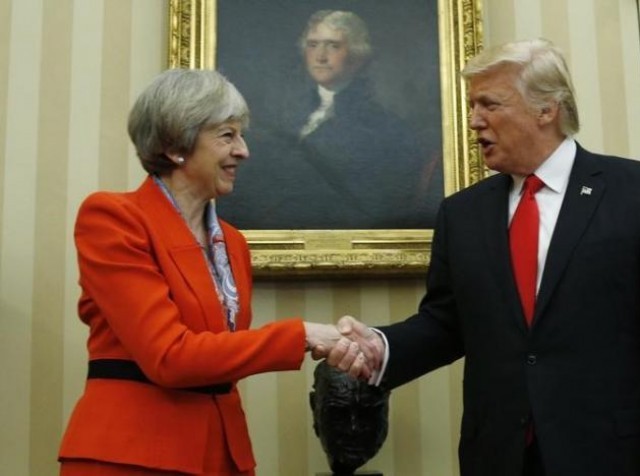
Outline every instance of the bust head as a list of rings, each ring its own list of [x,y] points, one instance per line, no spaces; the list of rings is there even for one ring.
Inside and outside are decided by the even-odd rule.
[[[310,403],[314,419],[313,427],[328,458],[331,469],[336,475],[351,474],[376,454],[386,438],[388,430],[389,391],[352,378],[346,374],[330,366],[323,361],[318,364],[314,372],[314,382],[313,389],[310,393]]]

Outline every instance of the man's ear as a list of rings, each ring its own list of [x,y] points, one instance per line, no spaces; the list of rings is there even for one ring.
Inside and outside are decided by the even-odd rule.
[[[555,121],[558,116],[559,112],[559,104],[556,102],[550,102],[541,108],[538,114],[538,121],[539,125],[544,126],[549,124]]]

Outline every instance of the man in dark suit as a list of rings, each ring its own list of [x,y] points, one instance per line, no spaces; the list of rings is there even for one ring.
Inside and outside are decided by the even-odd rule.
[[[487,165],[498,173],[445,199],[439,210],[425,295],[415,315],[400,323],[374,330],[346,315],[337,325],[349,339],[330,349],[316,349],[316,356],[328,352],[328,363],[393,388],[465,356],[464,404],[459,451],[461,474],[465,476],[636,476],[640,475],[640,162],[590,153],[572,139],[580,126],[570,76],[561,53],[545,39],[512,43],[484,52],[469,62],[462,72],[469,85],[470,121]],[[528,208],[533,228],[521,243],[514,232],[524,221],[518,207]],[[522,253],[533,245],[534,256],[529,262],[529,292],[521,269]],[[537,193],[528,186],[536,180],[542,187]]]

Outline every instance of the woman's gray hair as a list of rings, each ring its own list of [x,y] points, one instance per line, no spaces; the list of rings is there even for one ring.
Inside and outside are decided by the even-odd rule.
[[[568,136],[576,134],[580,125],[574,90],[570,74],[565,60],[560,50],[550,41],[543,39],[534,39],[508,43],[482,52],[468,62],[462,71],[462,75],[465,79],[469,79],[503,65],[515,65],[519,67],[519,75],[517,87],[530,105],[540,111],[552,103],[558,103],[560,114],[560,125],[562,133]]]
[[[310,31],[318,25],[322,23],[332,28],[344,32],[346,38],[348,43],[349,52],[352,59],[361,60],[364,65],[369,61],[372,55],[372,50],[369,32],[365,22],[359,16],[352,12],[336,10],[321,10],[314,13],[309,19],[305,30],[300,38],[299,45],[303,55],[306,47],[306,39]]]
[[[219,73],[212,70],[180,69],[170,69],[157,76],[152,82],[139,96],[130,112],[128,122],[128,131],[144,169],[150,174],[162,174],[170,171],[178,166],[165,154],[172,153],[187,155],[193,153],[199,133],[204,129],[212,128],[229,121],[239,121],[245,128],[249,121],[249,111],[245,100],[232,83]]]

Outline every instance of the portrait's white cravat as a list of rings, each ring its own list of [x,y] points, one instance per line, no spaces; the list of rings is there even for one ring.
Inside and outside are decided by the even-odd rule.
[[[333,101],[335,93],[327,90],[323,88],[319,88],[318,90],[321,102],[318,108],[310,114],[307,123],[300,129],[300,138],[302,139],[314,131],[324,122],[333,116]]]

